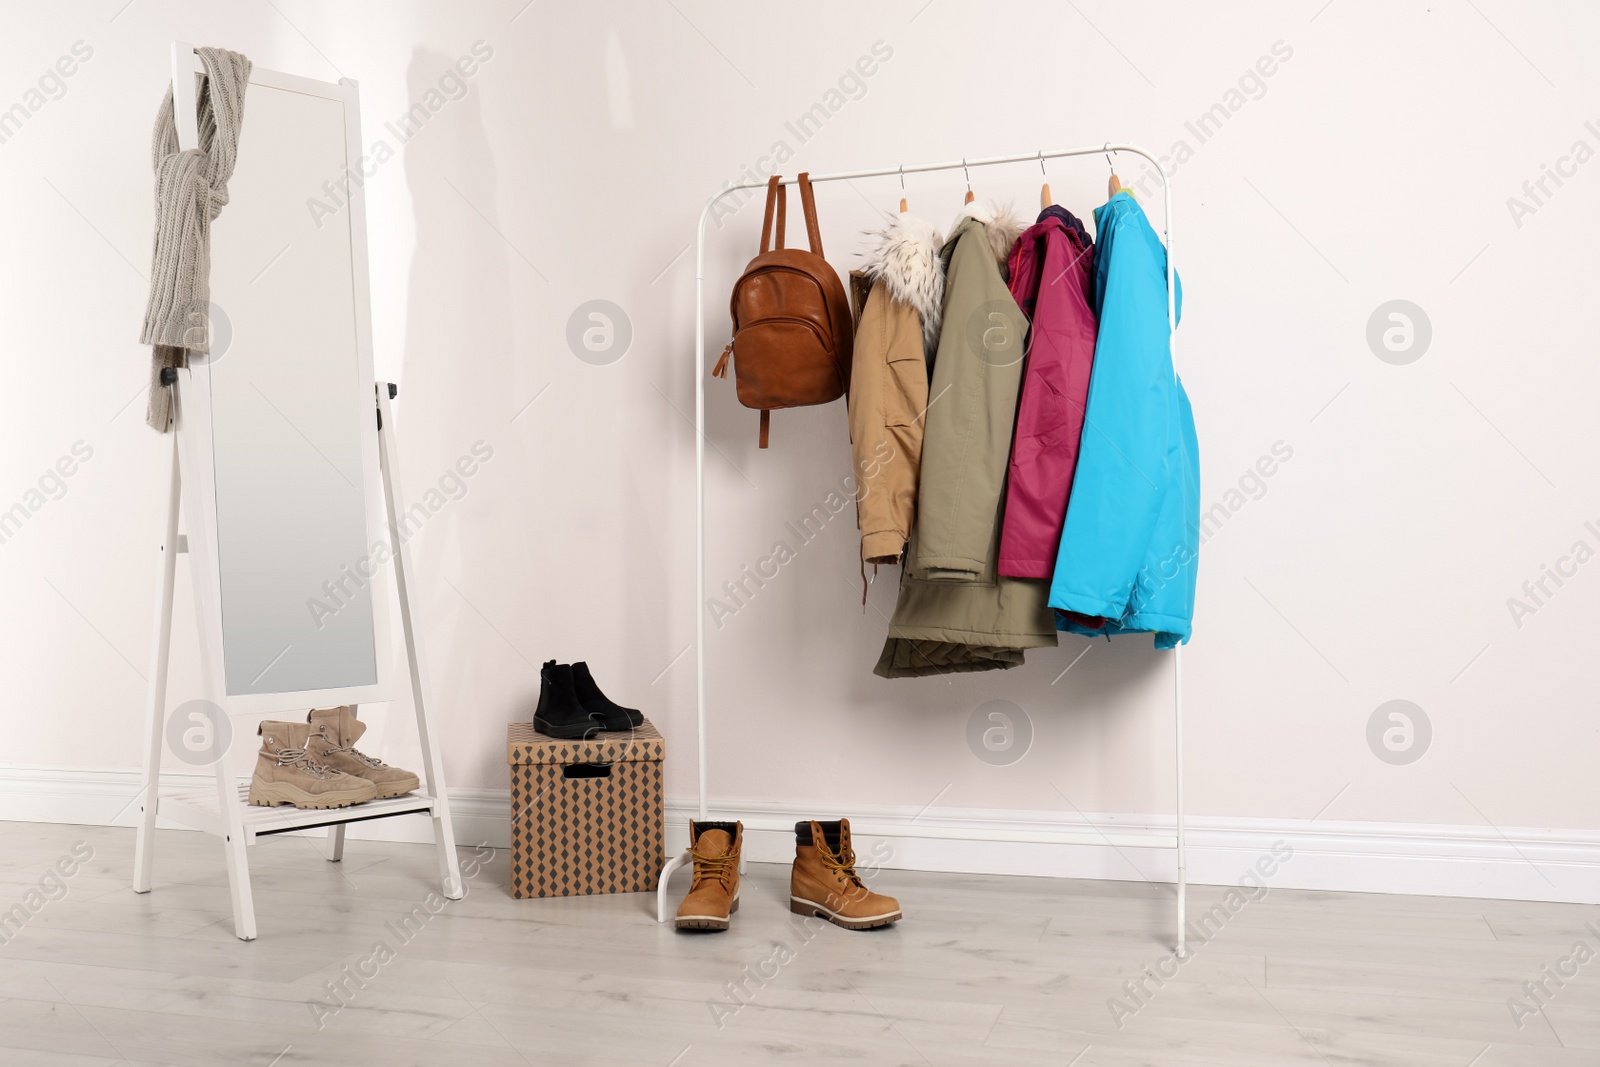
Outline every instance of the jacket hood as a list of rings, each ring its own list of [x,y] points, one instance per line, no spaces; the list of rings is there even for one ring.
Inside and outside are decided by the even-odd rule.
[[[1095,252],[1094,242],[1079,219],[1058,205],[1051,205],[1040,212],[1037,221],[1022,233],[1013,248],[1008,264],[1007,284],[1031,321],[1041,292],[1041,280],[1039,276],[1045,254],[1046,234],[1059,234],[1077,250],[1071,257],[1068,269],[1076,268],[1081,261],[1089,261],[1089,269],[1073,274],[1082,281],[1085,299],[1093,310],[1096,305],[1093,267]],[[1061,279],[1059,275],[1051,280],[1052,285]]]
[[[906,212],[890,217],[885,227],[876,232],[877,244],[868,252],[864,271],[870,280],[883,280],[891,298],[910,306],[919,314],[925,351],[932,351],[936,346],[939,331],[944,289],[944,272],[939,253],[945,238],[929,223]]]
[[[988,241],[1003,278],[1008,277],[1008,259],[1016,241],[1026,227],[1026,223],[1009,202],[999,205],[987,204],[975,201],[964,206],[951,228],[953,232],[965,220],[970,218],[984,224]]]
[[[1049,219],[1055,219],[1067,228],[1078,234],[1084,247],[1089,247],[1093,245],[1093,240],[1082,221],[1066,209],[1058,205],[1053,204],[1041,211],[1037,221],[1041,223]]]

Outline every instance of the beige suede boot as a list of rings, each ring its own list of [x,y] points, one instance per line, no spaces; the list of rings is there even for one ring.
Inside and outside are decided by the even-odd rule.
[[[351,707],[343,706],[337,708],[314,710],[308,714],[308,723],[311,730],[310,751],[318,761],[333,769],[370,781],[376,789],[378,799],[400,796],[419,788],[418,776],[408,771],[388,766],[381,760],[363,754],[353,747],[366,731],[366,724],[360,721]]]
[[[738,910],[739,882],[739,857],[742,846],[742,823],[711,822],[697,823],[690,821],[691,853],[693,860],[693,879],[690,890],[677,911],[675,929],[728,930],[731,914]]]
[[[370,782],[324,766],[306,748],[311,728],[307,724],[267,720],[257,730],[263,741],[248,793],[249,804],[260,806],[290,804],[299,808],[327,808],[344,807],[374,799],[377,790]]]
[[[846,929],[859,930],[888,925],[902,918],[901,907],[895,898],[871,892],[857,875],[848,819],[835,822],[810,821],[796,824],[796,856],[791,873],[791,913],[822,917]]]

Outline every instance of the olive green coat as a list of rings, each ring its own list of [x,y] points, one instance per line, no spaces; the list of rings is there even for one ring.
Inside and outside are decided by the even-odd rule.
[[[916,519],[893,619],[875,674],[896,677],[1008,668],[1022,662],[1024,649],[1057,644],[1053,613],[1047,603],[1047,582],[999,577],[996,568],[1005,487],[1028,323],[1007,288],[1001,269],[1017,231],[971,204],[941,253],[946,265],[943,311],[926,415]]]

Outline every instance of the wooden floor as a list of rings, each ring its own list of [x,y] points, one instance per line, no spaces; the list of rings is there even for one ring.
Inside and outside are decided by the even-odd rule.
[[[959,1065],[1414,1065],[1448,1067],[1592,1067],[1600,1062],[1600,959],[1567,964],[1578,941],[1600,953],[1600,909],[1583,906],[1277,890],[1237,908],[1181,966],[1170,959],[1171,887],[1145,884],[882,872],[874,887],[900,897],[908,918],[893,928],[868,933],[809,927],[787,912],[787,868],[752,864],[733,929],[725,934],[678,934],[653,922],[651,895],[518,902],[506,894],[508,855],[500,851],[468,880],[469,896],[430,914],[433,856],[429,846],[350,842],[343,864],[325,862],[318,839],[270,838],[252,850],[261,938],[248,944],[233,938],[220,848],[213,837],[180,831],[159,834],[155,892],[138,897],[128,889],[132,830],[0,822],[0,913],[32,903],[38,912],[0,948],[0,1065],[33,1064],[450,1065],[619,1064],[681,1067],[766,1064]],[[55,901],[26,896],[50,865],[81,840],[95,855]],[[1577,966],[1576,978],[1545,979],[1547,1006],[1514,1019],[1510,997],[1537,1008],[1521,984]],[[1221,888],[1195,887],[1191,905],[1196,916],[1224,898]],[[360,969],[369,976],[336,998],[325,985]]]

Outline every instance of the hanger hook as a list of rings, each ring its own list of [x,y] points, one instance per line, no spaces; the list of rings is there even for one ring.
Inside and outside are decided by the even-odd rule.
[[[968,170],[967,162],[964,156],[962,162],[964,176],[966,183],[967,191],[971,192],[970,178],[970,174]]]
[[[899,167],[899,171],[900,183],[902,188],[902,192],[905,192],[906,188],[904,178],[904,167],[903,163]]]
[[[1047,177],[1047,172],[1045,168],[1043,152],[1039,149],[1039,160],[1041,168],[1041,174]]]
[[[1108,169],[1114,173],[1115,168],[1109,149],[1109,142],[1106,142],[1103,147],[1108,164]]]

